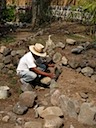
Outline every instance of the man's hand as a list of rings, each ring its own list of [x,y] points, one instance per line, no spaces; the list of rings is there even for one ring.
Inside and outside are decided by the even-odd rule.
[[[54,73],[49,73],[49,75],[48,76],[53,79],[56,77]]]
[[[36,66],[35,68],[31,68],[31,71],[33,71],[38,74],[45,76],[47,76],[53,79],[54,78],[56,77],[54,73],[48,73],[38,69]]]

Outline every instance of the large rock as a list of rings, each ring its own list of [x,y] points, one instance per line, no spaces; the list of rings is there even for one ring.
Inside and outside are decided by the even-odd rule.
[[[21,104],[28,107],[32,107],[34,104],[35,99],[37,96],[35,92],[30,91],[26,91],[19,96],[19,100]]]
[[[20,49],[22,50],[17,50],[17,54],[21,56],[22,57],[26,52],[26,50]]]
[[[61,95],[59,98],[60,106],[64,114],[64,115],[68,115],[70,117],[77,118],[76,108],[75,103],[74,101],[73,101],[69,98],[64,95]]]
[[[12,62],[12,57],[13,56],[9,55],[3,58],[3,60],[4,64],[8,64]]]
[[[51,81],[50,88],[51,90],[55,88],[58,88],[59,86],[59,85],[53,78]]]
[[[84,124],[92,125],[96,125],[96,117],[95,119],[96,111],[96,106],[94,106],[90,103],[83,103],[81,106],[79,116],[78,117],[78,121]]]
[[[59,90],[56,90],[52,93],[51,98],[51,104],[55,106],[58,106],[59,104],[59,98],[61,94]]]
[[[93,69],[89,67],[86,67],[82,69],[81,72],[86,76],[91,76],[94,72],[94,70]]]
[[[13,112],[16,114],[21,115],[25,113],[28,109],[29,108],[23,105],[19,103],[21,102],[18,102],[13,108]]]
[[[51,81],[51,78],[49,77],[45,77],[40,80],[41,83],[46,85],[50,85]]]
[[[11,53],[11,49],[9,48],[5,48],[3,52],[3,55],[6,56],[10,54]]]
[[[43,126],[42,122],[32,121],[28,121],[30,122],[26,122],[24,126],[24,128],[42,128]]]
[[[84,48],[81,46],[76,47],[78,48],[74,48],[70,51],[75,54],[80,54],[83,50]]]
[[[75,69],[79,67],[79,61],[74,58],[72,58],[68,61],[68,65],[69,64],[71,68]]]
[[[62,111],[59,107],[53,106],[52,107],[48,107],[45,109],[40,113],[40,117],[44,118],[45,116],[50,115],[63,116],[63,112]]]
[[[65,48],[65,44],[61,42],[58,42],[56,45],[56,47],[64,49]]]
[[[0,86],[0,99],[4,99],[8,98],[9,94],[9,89],[11,89],[7,86]]]
[[[76,42],[76,40],[68,38],[66,39],[66,43],[70,45],[74,45]]]
[[[45,117],[44,120],[45,121],[44,124],[44,128],[61,128],[64,123],[63,119],[62,119],[59,117],[55,115],[49,115]]]
[[[62,58],[62,57],[61,53],[57,52],[56,52],[53,57],[53,62],[56,63],[60,62]]]

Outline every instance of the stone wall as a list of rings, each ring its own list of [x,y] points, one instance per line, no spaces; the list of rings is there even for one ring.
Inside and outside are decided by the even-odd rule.
[[[92,19],[92,15],[90,13],[86,12],[83,11],[82,7],[76,8],[78,9],[73,10],[72,7],[68,6],[70,7],[59,6],[55,5],[54,6],[50,6],[49,9],[51,13],[51,16],[57,18],[57,19],[62,18],[60,19],[64,20],[79,21],[87,23],[91,23],[90,22]]]

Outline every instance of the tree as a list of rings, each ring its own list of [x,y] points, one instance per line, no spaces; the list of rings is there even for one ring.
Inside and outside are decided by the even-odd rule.
[[[0,23],[2,20],[2,13],[3,11],[6,7],[6,0],[0,0]]]
[[[35,26],[38,25],[39,25],[47,21],[48,19],[47,12],[48,14],[48,5],[50,5],[51,0],[32,0],[32,28],[33,30]]]

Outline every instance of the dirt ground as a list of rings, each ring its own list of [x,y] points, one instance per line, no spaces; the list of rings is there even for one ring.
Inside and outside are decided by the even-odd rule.
[[[72,98],[78,99],[78,101],[83,102],[79,94],[81,92],[88,92],[89,98],[88,100],[91,101],[95,101],[96,99],[96,82],[92,81],[90,78],[85,76],[80,73],[77,72],[73,69],[67,67],[63,67],[63,71],[58,80],[57,81],[59,85],[59,88],[62,94],[66,95]],[[85,26],[76,23],[64,22],[57,22],[48,26],[46,32],[41,36],[37,36],[35,41],[43,42],[46,40],[47,40],[49,34],[52,34],[52,40],[56,43],[60,42],[65,42],[66,37],[67,38],[70,38],[75,39],[79,41],[92,41],[93,39],[93,38],[86,34],[86,30]],[[0,74],[0,86],[6,85],[10,87],[11,95],[8,99],[4,100],[0,100],[0,111],[4,111],[8,112],[12,111],[12,107],[18,102],[18,98],[20,94],[20,87],[19,89],[20,83],[18,82],[18,78],[15,73],[12,75],[7,75],[7,73],[5,74]],[[96,128],[96,126],[89,126],[81,124],[74,119],[69,119],[69,117],[67,121],[66,119],[65,122],[64,128],[70,128],[70,125],[73,124],[74,128]],[[24,30],[19,30],[11,35],[11,37],[13,36],[16,42],[17,41],[23,39],[29,36],[34,34],[33,32],[27,31],[23,29]],[[42,89],[38,88],[36,88],[35,87],[34,92],[35,90],[38,96],[38,101],[39,103],[46,100],[47,101],[49,100],[49,96],[48,98],[47,96],[45,100],[45,95],[49,93],[49,88]],[[40,120],[40,118],[36,119],[35,118],[35,114],[33,109],[29,109],[29,110],[25,115],[19,116],[17,117],[22,117],[25,121],[36,120]],[[0,120],[0,128],[14,128],[14,124],[9,122],[10,123],[5,123]],[[70,45],[68,48],[64,50],[64,53],[62,50],[62,54],[65,55],[70,58],[71,57],[70,55],[71,53],[69,52],[70,48]],[[82,37],[77,37],[76,34],[82,35]],[[33,42],[34,44],[34,39]],[[2,43],[3,45],[3,42]],[[30,45],[30,42],[29,43]],[[59,52],[59,49],[58,50]]]

